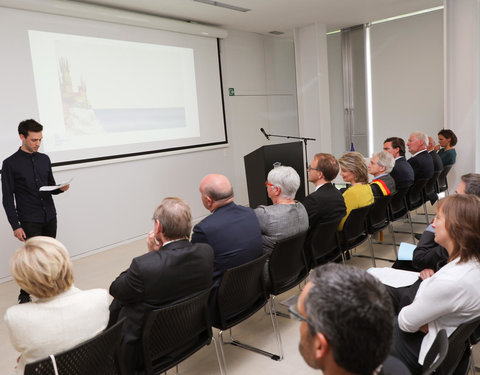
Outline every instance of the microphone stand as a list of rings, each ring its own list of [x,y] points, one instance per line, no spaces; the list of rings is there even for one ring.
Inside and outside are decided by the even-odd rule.
[[[284,135],[270,134],[264,133],[269,141],[269,137],[275,137],[291,139],[298,139],[303,141],[304,145],[304,146],[306,169],[308,175],[308,161],[307,146],[307,142],[310,141],[314,141],[317,139],[305,137],[292,136],[288,135]],[[309,189],[308,178],[307,181],[307,196],[310,192]]]

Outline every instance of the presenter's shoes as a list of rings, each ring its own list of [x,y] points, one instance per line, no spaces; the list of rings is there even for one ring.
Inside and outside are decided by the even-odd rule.
[[[21,304],[31,302],[31,298],[29,294],[23,290],[21,290],[19,295],[18,298],[18,303]]]

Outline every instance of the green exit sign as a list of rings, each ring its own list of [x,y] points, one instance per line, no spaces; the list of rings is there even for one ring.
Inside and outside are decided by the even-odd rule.
[[[233,88],[229,88],[229,96],[235,96],[235,89]]]

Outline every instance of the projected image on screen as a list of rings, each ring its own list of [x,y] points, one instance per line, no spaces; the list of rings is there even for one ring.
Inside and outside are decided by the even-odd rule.
[[[186,48],[44,32],[29,30],[29,35],[40,120],[45,126],[44,135],[44,151],[49,152],[161,141],[200,136],[193,49]]]

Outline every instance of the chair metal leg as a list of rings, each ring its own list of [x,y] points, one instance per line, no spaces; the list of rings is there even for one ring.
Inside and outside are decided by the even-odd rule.
[[[413,242],[413,244],[416,244],[416,240],[414,234],[412,221],[411,216],[409,210],[407,213],[407,217],[410,224],[411,229],[411,233]]]
[[[278,324],[276,317],[278,314],[276,311],[274,301],[275,296],[270,296],[273,298],[270,298],[269,302],[270,314],[273,328],[277,344],[277,347],[280,354],[279,355],[279,359],[277,360],[283,360],[284,356],[283,349],[280,332]],[[289,314],[287,318],[290,318]]]
[[[212,337],[212,341],[213,341],[216,354],[219,367],[221,375],[227,375],[226,368],[225,366],[225,370],[222,364],[222,357],[223,359],[223,363],[225,364],[223,353],[223,347],[222,350],[222,356],[219,355],[219,351],[217,346],[217,342],[214,337]]]
[[[369,247],[370,245],[371,258],[373,265],[373,267],[376,267],[376,263],[375,258],[373,246],[371,238],[371,236],[369,233],[368,237]]]
[[[232,329],[229,330],[230,336],[230,341],[226,343],[269,357],[273,360],[279,361],[283,359],[283,349],[277,321],[275,311],[275,307],[272,311],[272,308],[270,304],[270,315],[269,313],[271,319],[275,337],[280,354],[281,355],[274,354],[241,342],[235,339],[232,334]],[[223,347],[224,342],[223,339],[223,331],[220,330],[218,334],[224,367],[226,373],[227,370]]]
[[[276,306],[273,306],[273,311],[275,311],[275,315],[278,316],[283,317],[289,319],[290,319],[290,315],[276,310],[275,307]],[[270,307],[270,312],[267,312],[267,303],[264,307],[264,310],[266,314],[270,314],[272,310]],[[270,298],[273,304],[274,305],[274,302],[275,296],[271,295]]]
[[[393,248],[395,256],[395,259],[398,259],[398,254],[396,240],[394,231],[393,226],[393,225],[390,221],[389,224],[389,230],[392,236]]]
[[[227,369],[225,356],[223,347],[224,343],[223,338],[223,331],[220,330],[218,333],[219,343],[220,350],[222,362],[223,362],[223,366],[221,366],[221,368],[223,367],[225,374],[227,373]]]

